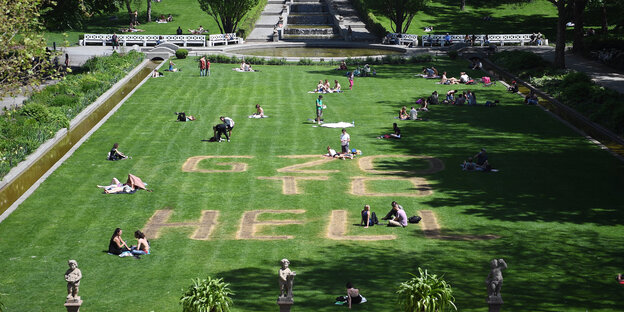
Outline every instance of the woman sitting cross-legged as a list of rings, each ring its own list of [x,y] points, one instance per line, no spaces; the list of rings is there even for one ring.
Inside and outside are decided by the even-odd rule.
[[[134,256],[137,256],[150,254],[150,246],[149,242],[141,231],[137,230],[138,231],[135,231],[134,235],[137,240],[137,245],[135,246],[131,246],[131,251]]]
[[[398,123],[393,123],[393,133],[376,137],[379,139],[400,139],[401,137],[401,131],[397,124]]]

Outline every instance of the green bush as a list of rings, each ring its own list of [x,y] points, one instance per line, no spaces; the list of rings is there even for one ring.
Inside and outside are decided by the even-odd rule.
[[[188,50],[186,49],[177,49],[175,53],[177,59],[185,59],[188,55]]]
[[[534,53],[526,51],[503,51],[494,55],[491,59],[493,61],[498,65],[508,71],[515,73],[521,78],[536,77],[554,73],[555,71],[551,64],[538,55]]]
[[[82,109],[90,104],[106,90],[139,64],[143,59],[143,54],[132,51],[124,55],[115,53],[111,56],[93,58],[88,60],[81,71],[77,71],[67,76],[55,85],[49,86],[34,94],[26,101],[21,109],[15,110],[7,110],[0,118],[0,147],[0,178],[21,161],[44,142],[54,136],[59,129],[69,126],[70,120],[80,113]]]
[[[314,62],[310,59],[306,58],[300,58],[297,64],[300,65],[312,65],[313,63]]]
[[[419,276],[411,274],[413,278],[405,282],[401,283],[397,292],[399,305],[402,307],[402,311],[409,312],[440,312],[453,309],[457,310],[454,302],[455,300],[452,294],[452,289],[450,285],[440,277],[434,274],[429,274],[426,269],[425,271],[418,267]]]
[[[272,58],[268,60],[267,60],[266,64],[269,65],[286,65],[287,63],[286,59],[284,58]]]
[[[425,54],[420,54],[412,56],[409,58],[408,62],[411,63],[415,64],[416,63],[423,63],[432,62],[433,60],[433,55],[428,53],[423,53]]]
[[[232,299],[230,298],[233,294],[229,288],[229,284],[224,282],[222,278],[216,279],[209,277],[207,279],[201,280],[198,278],[194,280],[192,285],[186,290],[180,299],[180,303],[183,307],[183,312],[229,312],[232,305]]]
[[[243,20],[241,21],[240,26],[237,32],[237,36],[241,37],[246,39],[253,29],[254,29],[256,21],[257,21],[268,2],[268,0],[259,0],[256,6],[251,9],[245,16]]]

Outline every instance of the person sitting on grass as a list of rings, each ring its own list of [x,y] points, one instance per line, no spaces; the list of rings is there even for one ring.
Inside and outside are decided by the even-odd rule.
[[[439,76],[436,68],[432,66],[433,67],[427,68],[428,67],[423,67],[423,72],[422,70],[423,77],[428,78],[435,78]]]
[[[399,209],[398,204],[392,207],[394,211],[395,209],[396,215],[393,219],[388,220],[388,226],[391,227],[406,227],[408,224],[407,220],[407,216],[404,210],[405,209]]]
[[[461,166],[463,171],[471,171],[476,169],[476,165],[474,162],[472,157],[469,157],[468,160],[464,161],[464,162]]]
[[[410,120],[418,120],[418,110],[417,110],[413,107],[412,106],[409,113],[410,117]],[[418,101],[417,102],[418,104]]]
[[[379,139],[400,139],[401,137],[401,131],[397,124],[398,123],[393,123],[393,132],[392,134],[388,134],[377,137]]]
[[[428,99],[428,103],[433,105],[437,105],[439,104],[439,100],[438,93],[437,91],[434,91]]]
[[[131,246],[131,252],[134,256],[138,258],[139,257],[137,256],[150,254],[150,245],[144,234],[140,230],[136,230],[138,231],[135,231],[134,236],[137,240],[137,245],[135,246]]]
[[[116,228],[109,242],[108,253],[115,255],[122,255],[122,253],[127,252],[131,250],[121,236],[122,235],[122,231],[120,228]]]
[[[416,102],[416,104],[420,106],[418,110],[421,111],[429,111],[428,107],[428,103],[426,99],[424,98],[419,98]],[[411,113],[410,111],[410,120],[417,120],[417,118],[412,118]]]
[[[365,227],[366,229],[370,226],[375,226],[373,225],[378,224],[378,220],[376,215],[375,212],[370,212],[370,207],[367,203],[361,213],[361,221],[360,225]]]
[[[251,116],[255,116],[253,118],[265,118],[263,108],[258,104],[255,105],[256,109],[256,113],[255,113]]]
[[[456,100],[455,99],[454,105],[464,105],[466,101],[465,92],[459,94]]]
[[[536,94],[532,91],[531,90],[530,94],[525,97],[525,99],[524,103],[528,105],[537,105],[538,103],[538,99]]]
[[[382,220],[388,220],[392,219],[397,216],[397,210],[393,209],[396,207],[398,207],[398,209],[403,210],[403,207],[396,202],[397,201],[392,201],[391,203],[391,207],[392,207],[385,217],[382,218]]]
[[[366,299],[362,296],[360,294],[358,289],[354,288],[351,282],[347,282],[346,286],[347,290],[347,295],[345,296],[341,296],[336,298],[337,301],[336,304],[347,304],[349,309],[351,309],[353,304],[358,304],[366,302]]]
[[[408,120],[409,118],[409,116],[407,112],[406,106],[403,106],[399,112],[399,114],[398,116],[400,120]]]
[[[316,87],[315,92],[321,93],[325,93],[326,92],[323,81],[321,80],[319,80],[319,82]]]
[[[119,144],[115,142],[108,156],[108,160],[114,161],[124,159],[130,158],[118,150]]]
[[[624,285],[624,278],[623,278],[621,273],[618,273],[616,277],[616,280],[619,284]]]
[[[170,59],[169,63],[169,67],[164,71],[175,72],[179,71],[179,69],[173,67],[177,64],[173,63]]]
[[[335,80],[334,83],[335,83],[334,85],[333,92],[339,93],[343,91],[341,91],[341,86],[337,80]]]
[[[471,80],[469,76],[468,76],[466,72],[461,72],[460,74],[460,78],[459,82],[462,83],[467,83]]]
[[[459,91],[457,90],[449,90],[446,95],[446,97],[444,101],[442,102],[445,104],[454,105],[455,103],[455,101],[454,94]]]
[[[514,80],[508,88],[508,91],[512,93],[516,93],[520,90],[519,89],[517,82]]]
[[[473,70],[481,70],[483,66],[481,61],[477,58],[476,57],[473,61],[471,68]]]
[[[467,93],[466,91],[468,105],[477,105],[476,99],[476,95],[471,90],[467,90]]]
[[[488,156],[486,150],[483,148],[472,158],[476,159],[476,164],[479,166],[483,166],[488,159]]]

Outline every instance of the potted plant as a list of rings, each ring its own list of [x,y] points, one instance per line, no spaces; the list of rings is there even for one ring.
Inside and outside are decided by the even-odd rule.
[[[229,297],[234,294],[229,288],[229,284],[224,282],[222,278],[216,279],[209,277],[206,279],[201,280],[198,278],[192,282],[194,283],[184,293],[180,299],[180,303],[183,307],[183,312],[229,312],[232,305],[232,299]]]
[[[408,312],[439,312],[453,310],[457,310],[454,302],[455,300],[452,294],[452,287],[441,277],[434,274],[430,274],[425,270],[418,268],[420,276],[408,273],[414,277],[400,284],[397,291],[398,301],[403,311]]]

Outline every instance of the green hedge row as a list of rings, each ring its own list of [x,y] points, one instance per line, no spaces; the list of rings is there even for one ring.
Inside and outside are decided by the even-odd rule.
[[[516,51],[506,51],[495,55],[492,60],[504,69],[530,81],[530,83],[548,93],[564,104],[574,109],[594,122],[599,124],[620,136],[624,137],[624,103],[616,91],[602,87],[594,83],[587,74],[579,72],[567,72],[554,70],[548,62],[544,61],[541,57],[530,52]]]
[[[368,30],[375,35],[381,38],[385,36],[389,31],[383,26],[381,24],[377,19],[375,15],[368,9],[366,5],[365,0],[350,0],[351,3],[362,19],[362,20],[366,25]]]
[[[5,176],[10,170],[47,140],[53,137],[59,129],[68,127],[71,120],[90,104],[143,60],[143,54],[133,51],[122,56],[114,52],[113,56],[93,58],[88,60],[79,74],[70,74],[56,84],[47,87],[31,96],[20,109],[6,110],[0,117],[0,178]]]
[[[408,57],[400,55],[388,55],[381,57],[368,57],[364,59],[354,58],[348,58],[344,59],[345,63],[350,66],[368,64],[372,65],[393,64],[411,64],[431,62],[434,57],[430,54],[421,54]],[[244,60],[247,64],[258,65],[338,65],[341,61],[331,59],[326,61],[321,58],[320,61],[313,61],[312,59],[302,58],[298,61],[288,61],[284,58],[276,58],[266,59],[259,57],[245,57]],[[223,63],[232,64],[241,63],[244,59],[235,56],[217,55],[210,54],[212,55],[204,55],[213,63]],[[200,56],[196,58],[199,60]]]
[[[253,29],[254,29],[256,21],[258,20],[267,4],[269,0],[260,0],[257,5],[248,12],[240,24],[237,32],[237,36],[246,39]]]

